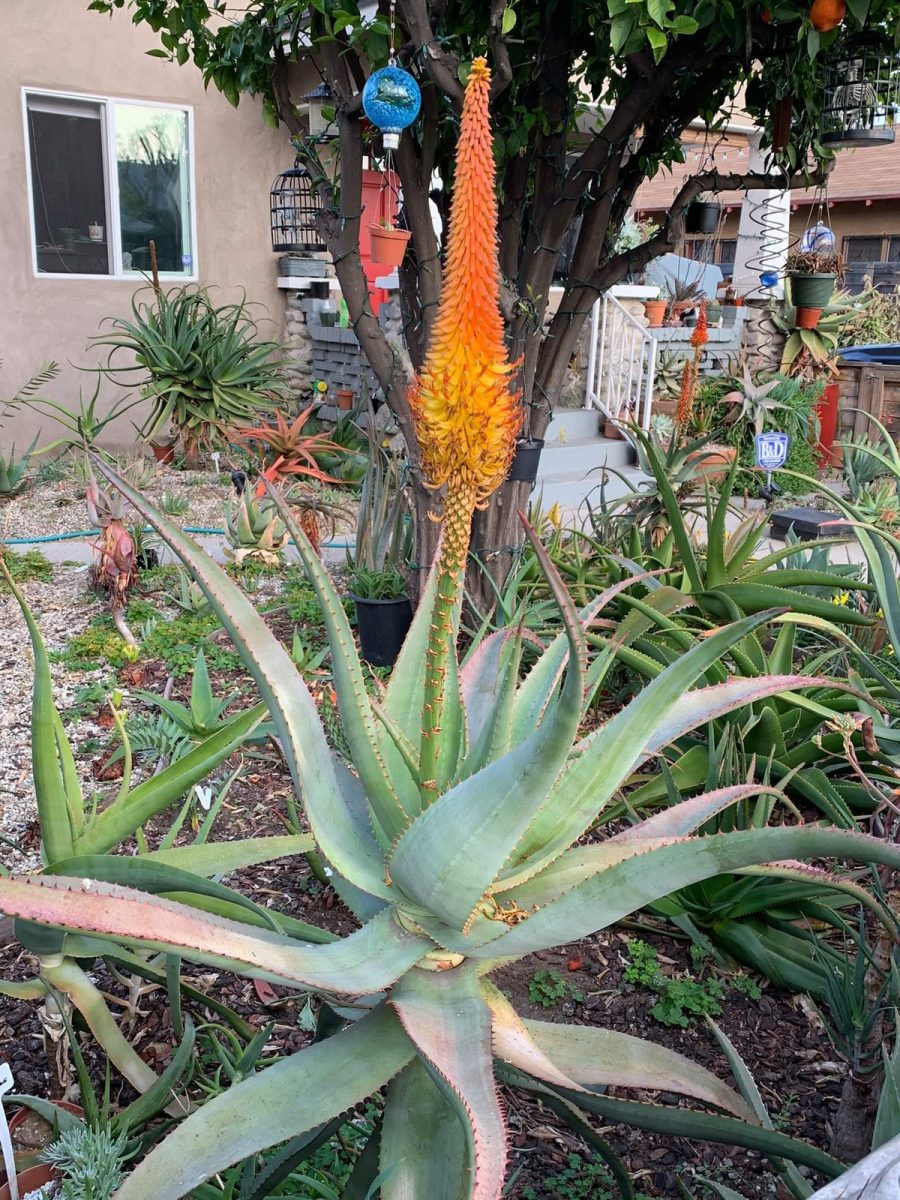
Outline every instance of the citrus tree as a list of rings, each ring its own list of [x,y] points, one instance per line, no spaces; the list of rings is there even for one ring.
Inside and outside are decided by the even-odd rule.
[[[828,157],[817,141],[824,59],[837,38],[866,24],[893,34],[900,11],[898,0],[729,0],[401,0],[364,4],[347,0],[92,0],[92,10],[125,8],[159,34],[161,46],[150,53],[193,64],[236,106],[243,93],[260,97],[266,119],[285,128],[319,183],[322,233],[333,256],[354,329],[409,446],[419,518],[434,504],[434,494],[425,485],[405,372],[371,309],[359,249],[363,157],[381,145],[363,119],[361,92],[367,76],[390,56],[390,12],[395,9],[397,59],[416,75],[422,89],[422,116],[402,137],[394,158],[412,239],[400,277],[406,340],[414,368],[420,368],[442,290],[442,248],[431,213],[432,200],[446,217],[452,188],[453,154],[468,62],[485,53],[493,67],[494,148],[500,201],[498,230],[506,340],[518,368],[526,432],[541,437],[559,395],[576,341],[594,301],[606,288],[678,244],[685,210],[699,193],[771,185],[768,176],[706,171],[686,179],[659,231],[646,244],[619,251],[616,239],[642,182],[681,157],[681,133],[697,119],[715,126],[743,87],[743,105],[765,131],[793,99],[790,145],[781,154],[776,186],[783,186],[783,169],[807,170]],[[521,537],[515,518],[525,484],[507,483],[475,518],[472,548],[502,578]],[[298,108],[296,63],[312,61],[334,96],[330,136],[312,142]],[[580,216],[562,299],[551,316],[547,304],[560,249]],[[424,567],[433,557],[437,527],[420,518],[418,560]]]

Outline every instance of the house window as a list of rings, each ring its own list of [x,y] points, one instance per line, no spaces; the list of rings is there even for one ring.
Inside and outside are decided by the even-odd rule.
[[[188,278],[196,276],[192,202],[192,133],[189,108],[27,91],[25,101],[33,229],[34,264],[37,274],[118,277],[131,277],[150,271],[150,242],[154,242],[160,275]]]
[[[882,260],[882,250],[883,238],[879,236],[856,236],[843,238],[843,253],[847,263],[872,262],[878,262]]]
[[[717,262],[721,265],[732,265],[735,263],[737,244],[737,238],[724,238],[719,240]]]

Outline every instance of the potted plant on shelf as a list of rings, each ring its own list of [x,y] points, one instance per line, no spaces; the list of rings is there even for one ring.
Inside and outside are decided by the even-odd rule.
[[[351,411],[354,403],[354,394],[352,389],[343,385],[335,390],[335,395],[337,408],[342,411]]]
[[[374,666],[393,666],[412,622],[412,608],[403,571],[414,546],[412,516],[404,483],[405,466],[398,454],[379,445],[374,429],[374,415],[370,407],[368,425],[370,457],[369,467],[362,484],[354,551],[348,555],[350,594],[355,606],[361,657]]]
[[[787,267],[789,290],[789,302],[795,309],[795,327],[799,329],[816,329],[823,309],[830,304],[838,276],[843,273],[843,261],[839,253],[830,248],[826,250],[798,250],[788,256]]]
[[[670,298],[668,290],[662,286],[657,297],[644,301],[644,314],[650,328],[662,327],[666,311]]]
[[[685,219],[685,232],[689,234],[711,234],[715,232],[719,221],[722,206],[717,202],[701,196],[691,202],[686,212]]]
[[[373,261],[380,264],[393,267],[399,267],[403,260],[411,234],[409,230],[396,229],[389,219],[385,218],[369,227],[370,234],[371,256]]]

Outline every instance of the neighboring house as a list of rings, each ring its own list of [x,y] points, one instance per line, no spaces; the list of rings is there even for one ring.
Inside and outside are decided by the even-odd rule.
[[[885,147],[839,151],[827,185],[828,219],[847,262],[847,285],[856,291],[862,286],[863,276],[870,275],[880,287],[900,286],[900,140]],[[661,219],[686,177],[714,166],[723,172],[747,170],[749,129],[733,126],[724,134],[711,134],[707,140],[698,130],[687,131],[681,141],[687,162],[662,170],[639,190],[635,204],[635,216]],[[710,238],[687,238],[684,253],[718,263],[728,277],[735,255],[742,194],[730,191],[717,197],[725,209],[718,234]],[[791,242],[795,244],[807,226],[817,222],[819,197],[815,190],[797,190],[791,193]]]
[[[247,295],[266,336],[281,336],[285,304],[276,287],[276,261],[270,246],[269,193],[273,178],[294,161],[287,134],[264,126],[259,105],[245,95],[235,110],[213,86],[206,92],[199,70],[146,55],[160,43],[147,26],[134,26],[127,11],[105,17],[87,10],[87,0],[7,0],[4,4],[4,61],[0,91],[0,272],[4,287],[0,311],[0,404],[49,358],[62,364],[61,376],[46,390],[58,400],[75,401],[80,386],[90,395],[96,376],[76,369],[96,366],[103,352],[89,344],[107,316],[128,316],[135,291],[146,286],[150,240],[155,241],[161,277],[167,287],[192,281],[213,288],[223,303]],[[0,431],[0,442],[23,441],[38,424],[25,413]],[[132,427],[123,420],[117,437],[127,441]],[[104,394],[109,400],[119,393],[104,381]]]

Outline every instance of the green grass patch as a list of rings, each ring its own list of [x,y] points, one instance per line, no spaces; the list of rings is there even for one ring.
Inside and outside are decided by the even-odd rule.
[[[20,584],[35,580],[46,582],[52,578],[53,565],[39,550],[29,550],[22,553],[11,551],[4,552],[4,560],[15,583]],[[4,578],[0,578],[0,592],[9,593],[9,588]]]

